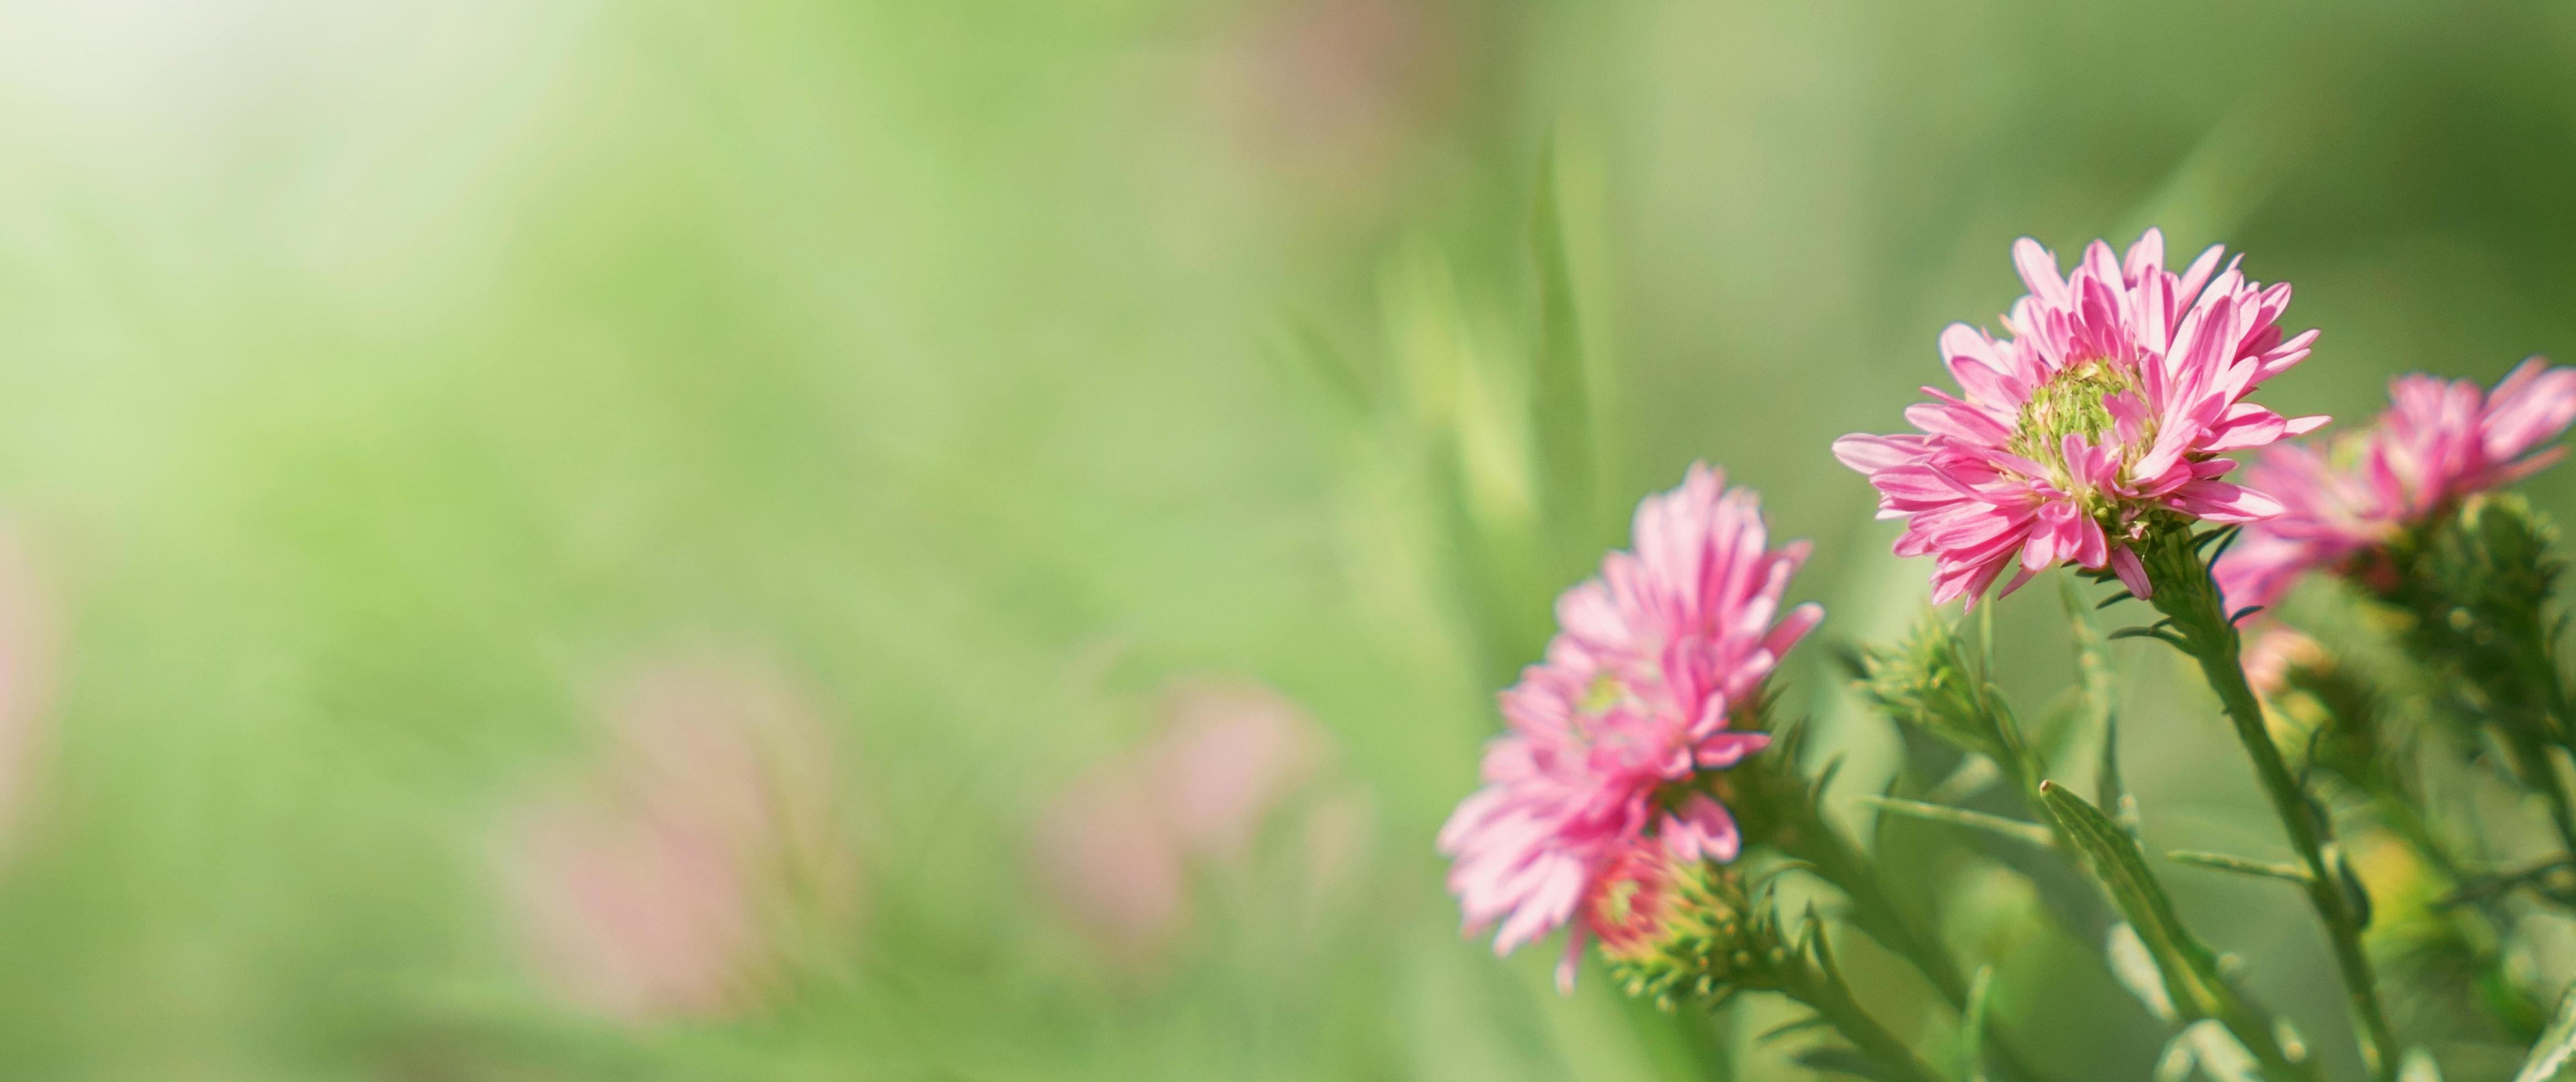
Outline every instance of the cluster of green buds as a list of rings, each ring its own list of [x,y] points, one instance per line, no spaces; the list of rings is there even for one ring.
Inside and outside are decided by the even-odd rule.
[[[1892,718],[1932,734],[1961,749],[1984,755],[2009,770],[2023,763],[2010,730],[1997,723],[2007,709],[1983,668],[1982,657],[1941,621],[1927,613],[1898,645],[1864,650],[1851,661],[1860,694]]]
[[[2458,678],[2457,690],[2473,697],[2469,712],[2521,731],[2513,735],[2543,743],[2565,741],[2562,694],[2553,659],[2558,630],[2545,611],[2565,564],[2552,553],[2557,539],[2553,525],[2516,494],[2485,494],[2464,501],[2455,515],[2443,517],[2388,547],[2389,574],[2378,582],[2382,596],[2410,618],[2405,639],[2425,657],[2437,659]]]
[[[1856,999],[1841,977],[1821,921],[1810,910],[1794,937],[1784,935],[1768,891],[1748,891],[1736,869],[1702,860],[1677,858],[1660,842],[1645,839],[1624,849],[1583,900],[1578,919],[1598,944],[1612,977],[1629,994],[1670,1010],[1684,1004],[1714,1006],[1746,991],[1778,992],[1816,1012],[1817,1020],[1850,1043],[1850,1049],[1820,1049],[1818,1053],[1839,1061],[1855,1055],[1870,1063],[1868,1074],[1895,1082],[1939,1082],[1940,1078],[1906,1044],[1875,1021]]]
[[[1705,861],[1676,859],[1660,842],[1649,840],[1630,845],[1584,899],[1580,919],[1597,942],[1613,978],[1631,995],[1650,999],[1668,1009],[1685,1002],[1712,1003],[1744,990],[1781,990],[1789,987],[1794,959],[1768,906],[1755,906],[1734,869]]]
[[[2518,495],[2493,493],[2468,497],[2456,510],[2388,547],[2389,575],[2374,586],[2405,618],[2404,642],[2414,654],[2431,663],[2463,745],[2480,745],[2492,736],[2522,784],[2543,797],[2566,853],[2576,853],[2576,803],[2558,762],[2576,751],[2575,717],[2557,664],[2560,624],[2548,607],[2565,564],[2556,554],[2557,529]]]
[[[2248,679],[2263,701],[2267,729],[2293,765],[2302,770],[2322,770],[2365,792],[2375,792],[2394,782],[2385,776],[2392,768],[2391,754],[2381,741],[2380,705],[2371,685],[2337,663],[2333,654],[2310,637],[2286,626],[2274,626],[2254,634],[2242,657]]]

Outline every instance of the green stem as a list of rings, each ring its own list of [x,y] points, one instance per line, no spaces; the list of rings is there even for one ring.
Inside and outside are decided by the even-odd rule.
[[[1817,875],[1844,891],[1852,906],[1852,922],[1876,941],[1907,960],[1964,1017],[1968,1008],[1969,984],[1949,952],[1913,920],[1885,888],[1872,865],[1855,846],[1804,802],[1797,802],[1798,820],[1789,836],[1791,854],[1813,865]],[[2047,1077],[2033,1068],[2015,1051],[2010,1041],[1999,1038],[1987,1040],[1985,1049],[2007,1077],[2036,1082]]]
[[[2291,843],[2310,875],[2305,892],[2327,931],[2348,998],[2366,1071],[2377,1082],[2394,1082],[2400,1052],[2378,996],[2373,968],[2360,940],[2366,920],[2357,888],[2339,854],[2330,860],[2331,830],[2292,774],[2268,732],[2259,702],[2241,668],[2239,636],[2185,523],[2167,521],[2153,524],[2140,548],[2153,589],[2150,603],[2172,621],[2174,635],[2167,640],[2195,660],[2224,708]]]
[[[2548,745],[2540,740],[2518,735],[2514,742],[2526,785],[2541,793],[2548,808],[2551,820],[2559,835],[2563,853],[2576,857],[2576,802],[2572,802]],[[2550,709],[2556,712],[2565,710],[2562,705]]]
[[[2316,1075],[2312,1064],[2294,1060],[2275,1038],[2270,1017],[2222,979],[2215,979],[2205,987],[2206,997],[2186,997],[2181,989],[2168,987],[2181,1009],[2183,998],[2193,999],[2192,1015],[2218,1020],[2255,1059],[2264,1075],[2276,1082],[2312,1082]],[[2042,759],[2027,741],[2011,711],[1999,700],[1992,711],[1993,726],[2005,754],[1999,758],[2009,778],[2035,808],[2045,807],[2045,797]],[[2072,855],[2086,849],[2057,815],[2042,815],[2057,841],[2059,851]],[[2123,838],[2121,844],[2135,847],[2135,838]]]
[[[2463,899],[2457,904],[2439,908],[2468,963],[2476,970],[2481,1004],[2495,1022],[2521,1040],[2536,1038],[2546,1004],[2531,1001],[2508,973],[2491,899]],[[2384,783],[2368,789],[2373,816],[2420,861],[2442,878],[2447,890],[2458,890],[2471,882],[2470,876],[2401,791]]]
[[[1860,1051],[1886,1068],[1893,1082],[1948,1082],[1944,1077],[1926,1064],[1907,1044],[1885,1029],[1850,995],[1842,979],[1827,957],[1796,967],[1783,992],[1816,1011]]]

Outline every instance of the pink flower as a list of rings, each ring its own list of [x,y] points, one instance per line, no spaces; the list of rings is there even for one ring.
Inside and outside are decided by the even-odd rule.
[[[1316,725],[1297,704],[1263,685],[1233,681],[1196,680],[1174,684],[1164,697],[1169,726],[1149,751],[1152,786],[1162,805],[1162,816],[1177,840],[1193,853],[1236,861],[1245,857],[1271,814],[1314,775],[1324,759],[1325,741]]]
[[[2466,495],[2502,487],[2547,467],[2565,455],[2564,447],[2541,448],[2576,423],[2576,369],[2549,366],[2541,357],[2528,358],[2489,393],[2470,380],[2448,381],[2420,374],[2397,378],[2391,385],[2391,404],[2369,431],[2340,437],[2327,447],[2287,444],[2268,449],[2248,471],[2248,481],[2280,497],[2285,513],[2248,527],[2214,569],[2230,606],[2276,604],[2299,575],[2316,568],[2345,567]]]
[[[1684,903],[1678,881],[1684,865],[1665,848],[1646,841],[1620,847],[1586,892],[1579,915],[1586,934],[1598,940],[1605,955],[1615,958],[1640,959],[1651,956],[1670,932],[1668,924]]]
[[[27,817],[46,778],[53,734],[49,716],[64,629],[49,578],[16,531],[0,524],[0,835],[14,833]]]
[[[2013,256],[2030,291],[2003,321],[2012,337],[1999,341],[1963,323],[1945,329],[1939,344],[1963,397],[1924,387],[1937,401],[1910,406],[1905,416],[1922,434],[1845,436],[1833,445],[1841,462],[1867,475],[1881,494],[1880,517],[1908,520],[1897,554],[1935,556],[1934,602],[1979,597],[2008,567],[2020,566],[2004,593],[2059,561],[2114,571],[2137,597],[2151,594],[2143,566],[2131,547],[2152,511],[2229,523],[2258,521],[2281,511],[2271,494],[2219,480],[2237,465],[2223,453],[2263,446],[2323,425],[2325,416],[2288,419],[2244,399],[2262,383],[2307,357],[2316,330],[2285,339],[2276,323],[2291,297],[2288,284],[2265,287],[2243,278],[2233,262],[2213,277],[2224,249],[2213,245],[2179,275],[2165,270],[2162,235],[2151,228],[2120,261],[2099,240],[2088,246],[2074,273],[2061,280],[2054,257],[2028,237],[2016,242]]]
[[[1458,806],[1439,836],[1440,850],[1454,860],[1448,884],[1459,895],[1470,935],[1500,922],[1493,946],[1503,954],[1563,926],[1624,848],[1651,835],[1681,860],[1735,858],[1741,842],[1727,809],[1694,785],[1703,773],[1731,766],[1768,743],[1765,734],[1728,729],[1736,710],[1752,708],[1781,656],[1822,618],[1813,603],[1778,613],[1787,582],[1809,551],[1804,541],[1771,552],[1756,495],[1745,489],[1726,490],[1720,473],[1696,463],[1678,488],[1641,501],[1633,526],[1635,553],[1610,553],[1599,576],[1567,591],[1556,604],[1561,629],[1541,662],[1499,697],[1510,730],[1488,746],[1482,765],[1483,787]],[[1559,986],[1569,988],[1586,935],[1575,928],[1558,971]]]
[[[608,752],[589,771],[521,808],[504,843],[505,881],[525,946],[542,976],[570,1001],[604,1014],[638,1023],[728,1017],[758,1004],[790,962],[785,945],[828,938],[848,923],[856,906],[857,868],[838,817],[830,741],[813,709],[781,667],[758,655],[688,654],[654,660],[615,680],[604,708]]]
[[[1163,726],[1145,743],[1092,769],[1050,799],[1034,831],[1033,868],[1049,900],[1114,958],[1135,968],[1151,962],[1189,917],[1189,878],[1195,866],[1241,866],[1264,830],[1278,824],[1291,800],[1310,787],[1326,761],[1329,746],[1320,728],[1297,704],[1264,685],[1238,680],[1197,679],[1173,683],[1162,698]]]
[[[2318,669],[2330,663],[2330,656],[2322,646],[2306,635],[2286,626],[2274,625],[2257,634],[2243,650],[2242,666],[2250,686],[2267,698],[2277,696],[2288,689],[2291,672],[2301,669]]]
[[[1183,923],[1187,908],[1188,881],[1184,850],[1174,840],[1151,785],[1132,759],[1119,759],[1081,777],[1051,799],[1035,827],[1032,860],[1045,897],[1110,957],[1137,968],[1152,960]]]

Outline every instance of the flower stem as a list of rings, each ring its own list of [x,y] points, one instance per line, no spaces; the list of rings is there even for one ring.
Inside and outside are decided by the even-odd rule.
[[[2262,786],[2308,874],[2305,892],[2325,927],[2347,995],[2365,1068],[2375,1082],[2394,1082],[2399,1052],[2378,996],[2373,968],[2361,942],[2368,904],[2333,839],[2330,825],[2293,775],[2268,732],[2260,705],[2240,665],[2240,638],[2186,523],[2162,520],[2152,525],[2139,546],[2153,589],[2151,603],[2172,622],[2166,641],[2195,659],[2253,762]]]
[[[1928,1066],[1907,1044],[1886,1030],[1852,997],[1826,949],[1819,943],[1806,963],[1795,966],[1782,992],[1815,1010],[1861,1052],[1884,1067],[1891,1082],[1946,1082],[1945,1077]]]
[[[2557,660],[2560,624],[2549,617],[2550,601],[2565,564],[2555,555],[2556,530],[2518,496],[2487,494],[2469,499],[2424,530],[2391,545],[2386,555],[2389,578],[2380,595],[2414,617],[2405,639],[2419,656],[2437,660],[2439,678],[2472,691],[2458,697],[2469,719],[2494,727],[2511,751],[2514,769],[2526,786],[2542,794],[2564,852],[2576,857],[2576,805],[2557,766],[2558,752],[2576,752],[2576,719]]]
[[[1826,822],[1813,803],[1802,800],[1784,800],[1772,805],[1787,817],[1777,839],[1785,852],[1812,865],[1816,874],[1842,891],[1850,901],[1849,920],[1872,939],[1909,962],[1964,1017],[1968,1004],[1969,984],[1950,952],[1889,893],[1871,861],[1838,829]],[[1998,1038],[1986,1040],[1984,1049],[2005,1077],[2026,1082],[2043,1082],[2048,1077],[2021,1058],[2010,1041]]]

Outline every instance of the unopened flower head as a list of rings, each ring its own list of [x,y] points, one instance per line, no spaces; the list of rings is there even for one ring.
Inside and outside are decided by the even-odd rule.
[[[2470,380],[2449,381],[2420,374],[2397,378],[2391,385],[2391,403],[2371,428],[2321,445],[2285,444],[2268,449],[2248,470],[2249,482],[2279,497],[2286,510],[2277,517],[2249,526],[2215,569],[2229,606],[2274,605],[2302,573],[2316,569],[2342,569],[2367,576],[2367,555],[2465,497],[2509,484],[2555,463],[2566,451],[2552,444],[2576,419],[2576,368],[2552,367],[2538,357],[2528,359],[2489,392]]]
[[[1920,434],[1846,436],[1833,445],[1839,460],[1868,476],[1881,493],[1880,517],[1907,520],[1896,553],[1935,557],[1934,601],[1980,597],[2005,570],[2019,566],[2004,592],[2060,561],[2113,572],[2140,598],[2152,593],[2143,565],[2131,546],[2156,512],[2228,523],[2260,521],[2281,509],[2268,494],[2221,480],[2237,463],[2221,456],[2313,430],[2325,417],[2286,418],[2246,399],[2261,383],[2306,358],[2317,331],[2285,338],[2279,324],[2291,287],[2250,282],[2213,245],[2179,274],[2165,269],[2162,236],[2152,228],[2120,259],[2100,240],[2089,245],[2073,273],[2061,279],[2055,258],[2028,237],[2017,242],[2013,256],[2030,293],[2012,305],[2001,340],[1962,323],[1945,329],[1939,345],[1962,394],[1924,388],[1936,401],[1911,406],[1905,414]]]
[[[1735,820],[1699,783],[1703,774],[1733,765],[1767,744],[1767,735],[1731,728],[1758,704],[1764,681],[1784,655],[1822,616],[1815,604],[1779,611],[1789,578],[1808,553],[1804,542],[1770,550],[1757,497],[1747,489],[1727,489],[1718,471],[1696,464],[1678,489],[1645,498],[1634,517],[1634,551],[1607,556],[1600,576],[1566,592],[1556,606],[1561,627],[1545,657],[1499,698],[1510,730],[1489,746],[1482,764],[1483,787],[1458,806],[1438,838],[1471,934],[1497,924],[1495,949],[1503,954],[1565,925],[1622,852],[1646,838],[1683,860],[1732,860],[1741,846]],[[1580,926],[1570,935],[1558,982],[1568,986],[1586,936]]]
[[[2254,636],[2243,652],[2241,662],[2250,685],[2267,699],[2277,697],[2289,689],[2292,675],[2297,670],[2320,670],[2333,664],[2331,655],[2312,638],[2290,627],[2273,624]]]
[[[1583,929],[1598,940],[1614,979],[1630,994],[1670,1004],[1683,999],[1712,999],[1732,990],[1776,987],[1790,955],[1771,920],[1750,902],[1732,870],[1708,861],[1678,857],[1666,846],[1644,839],[1623,847],[1586,895],[1579,915]]]

